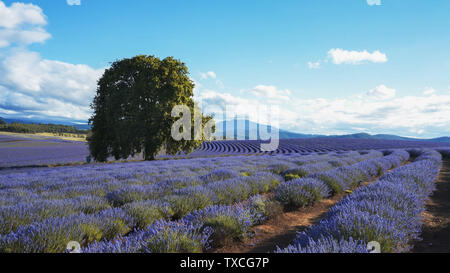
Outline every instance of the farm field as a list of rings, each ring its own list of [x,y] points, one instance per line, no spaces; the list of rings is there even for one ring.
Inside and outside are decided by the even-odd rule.
[[[25,167],[32,167],[54,165],[65,165],[85,163],[89,152],[88,146],[85,142],[65,140],[47,136],[37,135],[11,134],[0,134],[0,168]],[[415,141],[373,140],[355,139],[357,140],[341,139],[327,139],[315,138],[313,139],[281,139],[279,147],[276,151],[270,152],[270,154],[296,154],[305,155],[316,153],[342,152],[346,151],[372,149],[398,149],[450,147],[450,143]],[[180,153],[178,156],[160,155],[157,159],[186,158],[209,157],[241,155],[262,154],[260,147],[261,141],[253,140],[230,140],[226,141],[219,141],[205,142],[197,149],[188,155]],[[137,156],[134,160],[141,160]],[[109,160],[114,161],[113,157]]]
[[[203,158],[158,160],[151,162],[139,162],[19,169],[0,173],[0,252],[39,253],[66,253],[68,241],[77,241],[81,246],[81,253],[169,253],[213,252],[256,237],[255,228],[268,222],[280,215],[315,205],[334,196],[346,196],[333,205],[320,221],[297,235],[288,246],[278,247],[276,240],[270,252],[286,253],[331,252],[367,252],[367,242],[376,241],[380,243],[382,252],[408,252],[422,233],[420,216],[429,197],[435,189],[435,182],[442,164],[442,154],[448,155],[448,149],[413,148],[393,149],[389,148],[359,149],[345,152],[355,141],[339,142],[337,147],[316,145],[309,154],[291,153],[222,156]],[[393,142],[390,145],[407,146],[413,144]],[[359,142],[358,147],[368,147],[369,142]]]
[[[361,139],[349,139],[327,138],[310,138],[308,139],[281,139],[279,147],[273,154],[300,154],[323,153],[342,151],[374,149],[389,149],[422,148],[435,148],[443,146],[450,146],[450,144],[446,143],[419,141],[407,141],[385,140]],[[253,140],[229,140],[225,141],[204,142],[201,147],[195,151],[192,155],[227,154],[246,154],[261,153],[260,146],[263,141]]]
[[[413,262],[401,261],[402,267],[425,262],[414,258],[414,253],[450,253],[450,53],[450,0],[403,1],[375,0],[341,1],[107,1],[73,0],[0,0],[0,255],[13,266],[47,266],[46,257],[91,259],[100,268],[138,265],[141,258],[143,268],[161,268],[169,272],[288,272],[304,268],[307,263],[326,271],[357,266],[354,261],[390,257],[397,261],[412,256]],[[443,255],[427,255],[427,265],[437,265]],[[368,261],[362,264],[386,268],[387,263]],[[340,252],[347,255],[314,255]],[[36,257],[37,262],[23,262]],[[68,262],[64,265],[86,265]]]
[[[57,138],[35,135],[9,134],[0,134],[0,168],[9,167],[31,166],[35,166],[57,164],[68,164],[76,162],[84,162],[89,152],[87,145],[83,142],[62,140]]]

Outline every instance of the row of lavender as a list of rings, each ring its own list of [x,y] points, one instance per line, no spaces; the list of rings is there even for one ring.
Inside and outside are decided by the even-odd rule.
[[[0,175],[0,252],[62,252],[68,240],[78,240],[84,245],[97,241],[110,240],[119,235],[126,235],[134,229],[142,229],[159,219],[179,219],[196,210],[216,205],[227,205],[245,200],[254,195],[271,191],[284,180],[277,174],[283,174],[288,170],[301,170],[306,174],[352,164],[369,159],[381,157],[383,153],[373,151],[360,154],[356,152],[339,154],[301,156],[258,156],[168,161],[157,162],[98,165],[36,170],[28,172]],[[218,166],[225,168],[217,170]]]
[[[0,135],[0,169],[7,170],[12,172],[11,167],[38,166],[73,164],[80,164],[85,162],[89,152],[86,143],[65,141],[53,139],[30,139],[14,136],[6,136]],[[442,146],[450,146],[450,143],[443,143],[427,141],[407,141],[385,140],[355,139],[317,138],[310,139],[280,139],[279,149],[270,154],[301,154],[324,153],[344,151],[376,149],[381,150],[386,149],[429,148],[436,148]],[[260,149],[261,141],[241,140],[243,141],[216,141],[203,143],[202,146],[189,155],[165,156],[162,155],[158,158],[178,158],[187,157],[191,158],[213,156],[261,153]]]
[[[134,232],[128,236],[116,238],[111,241],[104,241],[91,244],[82,251],[86,252],[118,253],[155,252],[200,252],[207,250],[210,246],[219,247],[229,240],[242,239],[248,236],[249,228],[261,223],[270,217],[270,209],[274,199],[256,195],[246,201],[231,205],[215,205],[196,211],[177,221],[159,221],[143,230]],[[296,195],[298,199],[308,199],[303,205],[310,205],[315,202],[330,195],[333,191],[331,184],[340,184],[342,189],[348,189],[354,187],[361,181],[369,180],[383,172],[396,167],[409,158],[409,154],[403,151],[396,151],[391,154],[381,158],[370,159],[349,166],[341,167],[328,171],[318,172],[305,179],[298,179],[282,184],[275,190],[278,196],[285,194],[292,196]],[[288,184],[299,184],[298,190],[289,191],[293,188],[284,186]],[[320,197],[322,191],[327,193]],[[333,179],[319,179],[327,177]]]
[[[89,154],[88,146],[83,142],[69,141],[52,138],[41,138],[38,136],[31,138],[20,137],[15,135],[4,135],[0,134],[0,168],[4,168],[22,166],[35,166],[57,164],[67,164],[75,162],[84,162]]]
[[[416,141],[394,140],[360,139],[330,138],[308,138],[304,139],[281,139],[277,150],[271,153],[282,154],[289,154],[294,153],[307,154],[315,152],[346,151],[351,150],[374,149],[398,149],[421,148],[436,148],[442,146],[449,146],[450,143],[443,143],[428,141]],[[204,142],[201,147],[194,152],[193,155],[222,154],[242,154],[261,153],[260,147],[263,141],[253,140],[228,140],[224,141]]]
[[[399,167],[403,163],[410,159],[409,153],[403,150],[396,150],[386,156],[364,161],[351,166],[347,166],[313,174],[286,182],[278,187],[275,192],[275,199],[283,204],[287,208],[293,209],[310,205],[324,198],[347,191],[359,186],[363,183],[382,175],[388,170]]]
[[[410,242],[419,238],[421,227],[421,213],[424,209],[424,205],[429,196],[435,189],[435,181],[442,163],[441,154],[435,151],[427,151],[418,156],[413,163],[402,167],[384,176],[374,184],[359,189],[334,206],[320,223],[299,234],[292,244],[284,249],[278,249],[277,253],[328,253],[332,252],[349,253],[368,253],[368,242],[377,242],[381,248],[381,252],[404,252],[410,249]],[[449,150],[441,150],[443,154],[448,156]]]
[[[354,152],[340,154],[332,153],[326,155],[294,156],[243,156],[224,158],[196,159],[114,164],[98,164],[70,167],[34,169],[20,172],[0,174],[0,207],[25,203],[38,203],[48,200],[55,200],[89,196],[108,197],[118,202],[122,202],[119,197],[126,199],[137,197],[145,192],[158,192],[167,193],[166,190],[185,188],[191,186],[196,186],[206,183],[233,178],[260,176],[267,173],[281,174],[285,171],[297,168],[304,170],[306,174],[311,168],[332,168],[336,166],[352,164],[373,157],[381,157],[382,153],[373,151],[365,154]],[[123,196],[128,192],[130,196]],[[146,197],[141,195],[140,200]]]

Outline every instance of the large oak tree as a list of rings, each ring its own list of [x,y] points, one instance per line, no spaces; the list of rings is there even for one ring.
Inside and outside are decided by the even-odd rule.
[[[88,139],[91,155],[98,161],[106,161],[110,155],[118,159],[125,159],[142,153],[145,160],[153,160],[158,153],[164,148],[168,154],[175,154],[181,151],[188,153],[201,144],[204,139],[204,133],[200,140],[186,140],[176,141],[171,136],[171,129],[176,119],[170,114],[175,105],[185,105],[193,112],[196,107],[193,98],[194,84],[188,75],[188,69],[184,63],[171,57],[162,60],[153,56],[140,55],[135,57],[121,60],[114,62],[110,68],[106,70],[103,76],[98,82],[97,93],[91,106],[94,112],[89,122],[92,126],[92,134]],[[213,118],[201,114],[202,123],[204,124]],[[192,113],[192,124],[194,118]],[[192,125],[192,135],[194,129]]]

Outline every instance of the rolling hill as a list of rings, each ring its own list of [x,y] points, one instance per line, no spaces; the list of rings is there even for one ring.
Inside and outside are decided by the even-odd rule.
[[[307,134],[296,133],[280,129],[279,130],[279,139],[320,138],[352,139],[368,139],[391,140],[421,141],[442,142],[450,142],[450,137],[442,137],[430,139],[424,139],[405,137],[388,134],[379,134],[373,135],[366,133],[361,133],[341,135],[329,135]],[[227,139],[249,139],[249,136],[256,136],[256,139],[259,139],[258,129],[269,131],[270,126],[266,125],[263,125],[246,120],[230,120],[228,121],[218,122],[216,125],[217,131],[215,135],[218,136],[224,136],[224,132],[226,132]],[[237,132],[234,128],[238,128]]]
[[[279,129],[279,139],[296,139],[319,138],[353,139],[368,139],[391,140],[423,141],[440,142],[450,142],[450,137],[445,136],[431,139],[424,139],[405,137],[388,134],[379,134],[373,135],[366,133],[361,133],[341,135],[330,135],[308,134],[304,134],[287,131],[288,130]],[[239,119],[241,120],[231,120],[219,122],[216,124],[217,132],[213,135],[218,136],[224,136],[224,132],[226,132],[227,139],[239,139],[243,140],[250,139],[261,139],[258,132],[260,127],[264,131],[270,132],[270,126],[260,124],[246,120]],[[91,127],[87,123],[83,124],[82,122],[71,121],[51,120],[27,119],[19,119],[1,118],[8,123],[16,122],[28,124],[33,123],[70,125],[75,127],[80,130],[87,130]],[[235,128],[239,129],[236,132]]]

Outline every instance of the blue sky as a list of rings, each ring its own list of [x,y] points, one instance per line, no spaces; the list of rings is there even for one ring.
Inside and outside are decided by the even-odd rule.
[[[297,132],[331,134],[365,131],[371,133],[393,133],[407,136],[426,137],[450,135],[450,18],[450,1],[401,0],[283,1],[195,1],[89,0],[73,1],[59,0],[23,1],[19,3],[0,0],[0,116],[61,118],[82,121],[90,116],[89,103],[95,93],[95,82],[111,61],[140,54],[150,54],[160,57],[173,56],[185,61],[196,84],[196,98],[204,104],[237,105],[280,105],[280,127]]]

